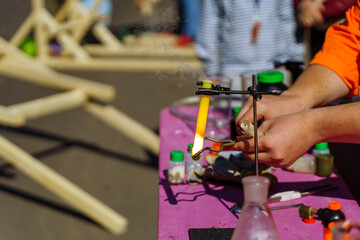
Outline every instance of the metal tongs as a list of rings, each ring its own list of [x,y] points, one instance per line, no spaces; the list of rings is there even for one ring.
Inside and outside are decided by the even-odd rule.
[[[268,95],[280,95],[282,91],[276,90],[269,92],[261,92],[256,90],[256,76],[254,73],[252,76],[252,85],[246,91],[236,90],[232,90],[229,88],[218,85],[214,86],[214,84],[211,89],[205,88],[200,88],[196,91],[196,95],[218,95],[223,94],[227,95],[234,94],[247,94],[253,96],[253,105],[254,123],[254,127],[255,131],[254,132],[255,164],[256,167],[255,172],[257,177],[259,175],[258,158],[258,133],[257,112],[256,101],[259,101],[262,97],[263,94]],[[193,155],[198,157],[203,151],[207,150],[211,150],[217,152],[221,152],[224,146],[232,146],[237,142],[233,140],[218,140],[211,138],[206,137],[203,139],[207,139],[216,142],[224,142],[221,147],[221,150],[213,149],[207,147],[203,148],[198,152]],[[201,86],[202,82],[200,81],[196,83]]]
[[[206,150],[210,150],[216,152],[222,152],[225,147],[229,147],[235,145],[236,143],[236,141],[228,139],[220,140],[208,137],[204,137],[204,140],[208,140],[217,143],[221,143],[221,145],[219,149],[216,149],[212,147],[204,147],[198,151],[198,152],[194,154],[194,158],[197,158],[200,154]],[[189,147],[188,147],[187,151],[188,151],[192,150],[193,146]]]

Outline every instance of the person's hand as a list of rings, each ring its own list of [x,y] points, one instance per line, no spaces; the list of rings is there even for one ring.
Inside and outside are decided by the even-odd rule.
[[[292,94],[285,90],[280,96],[276,95],[263,95],[261,100],[257,102],[257,120],[265,120],[280,116],[286,114],[294,113],[301,111],[305,109],[303,96],[300,96]],[[254,122],[253,113],[253,98],[249,96],[249,98],[240,111],[235,120],[236,126],[240,126],[240,123],[245,120],[249,120],[252,124]]]
[[[316,134],[313,128],[317,125],[311,121],[310,115],[312,110],[306,110],[295,114],[283,115],[279,117],[266,120],[260,125],[259,130],[265,134],[258,138],[258,159],[259,161],[275,167],[287,167],[293,164],[293,162],[304,154],[316,141]],[[254,161],[255,159],[254,138],[247,138],[239,137],[238,140],[233,149],[243,151],[245,155]]]
[[[323,11],[325,10],[325,7],[322,2],[319,2],[315,0],[304,0],[299,3],[299,4],[297,8],[298,12],[299,21],[301,22],[304,27],[310,27],[324,23]]]

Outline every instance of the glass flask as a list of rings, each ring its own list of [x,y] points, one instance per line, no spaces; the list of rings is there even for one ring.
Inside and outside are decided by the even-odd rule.
[[[269,185],[270,181],[268,178],[261,176],[247,176],[242,179],[242,182],[244,190],[244,202],[243,209],[239,217],[239,219],[233,234],[231,240],[238,240],[242,239],[247,240],[266,240],[279,239],[275,224],[273,220],[271,212],[267,203]]]

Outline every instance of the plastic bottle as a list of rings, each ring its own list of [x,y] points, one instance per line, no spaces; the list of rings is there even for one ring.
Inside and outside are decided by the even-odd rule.
[[[315,156],[303,156],[299,158],[289,167],[286,169],[299,173],[309,173],[314,174],[316,171],[316,167]]]
[[[177,151],[172,151],[170,154],[170,160],[168,164],[168,182],[174,184],[184,183],[185,176],[185,172],[184,153],[181,151],[179,151],[175,150]]]
[[[257,74],[257,79],[258,83],[256,87],[258,91],[265,92],[270,92],[274,90],[279,90],[281,93],[289,88],[283,83],[284,77],[283,73],[278,71],[267,71],[265,72],[261,72]]]
[[[192,171],[196,171],[199,173],[201,172],[203,164],[203,159],[202,154],[200,157],[198,161],[193,160],[192,155],[192,150],[188,150],[187,154],[186,155],[186,174],[190,174]],[[191,149],[193,145],[193,143],[189,143],[191,144],[188,144],[188,149]]]
[[[313,151],[313,155],[315,156],[319,154],[329,154],[330,152],[330,151],[328,147],[328,143],[326,142],[321,142],[323,143],[319,143],[314,146]]]
[[[245,199],[242,212],[241,213],[236,227],[232,236],[231,240],[238,240],[242,239],[247,240],[263,239],[270,240],[275,239],[279,239],[275,224],[273,220],[272,215],[267,203],[269,185],[270,179],[262,176],[247,176],[242,179],[242,183],[244,188],[244,199]]]
[[[230,139],[234,140],[238,135],[236,128],[236,126],[235,119],[238,114],[242,108],[242,106],[238,107],[237,107],[233,109],[234,116],[233,117],[231,120],[230,125]]]

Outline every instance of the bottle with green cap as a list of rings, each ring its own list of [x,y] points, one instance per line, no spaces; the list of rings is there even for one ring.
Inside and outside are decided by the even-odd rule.
[[[277,90],[281,92],[287,90],[287,86],[283,83],[284,78],[284,74],[282,72],[276,71],[265,71],[257,74],[257,81],[258,83],[256,87],[258,91],[265,92],[270,92],[274,90]]]
[[[203,165],[203,155],[200,155],[200,159],[195,161],[192,157],[192,148],[194,144],[193,143],[189,143],[191,144],[188,144],[188,151],[186,155],[186,174],[190,174],[193,171],[197,171],[195,172],[201,173],[201,172]]]
[[[313,151],[313,155],[315,156],[319,154],[329,154],[330,152],[330,151],[328,147],[328,143],[326,142],[321,142],[323,143],[319,143],[314,146]]]
[[[238,114],[242,108],[242,106],[238,107],[237,107],[233,109],[234,116],[233,117],[231,120],[230,127],[230,136],[233,141],[238,135],[236,128],[236,126],[235,119]]]
[[[184,153],[183,151],[173,150],[175,151],[171,151],[170,156],[170,160],[168,164],[168,182],[174,184],[184,183],[185,173]]]

